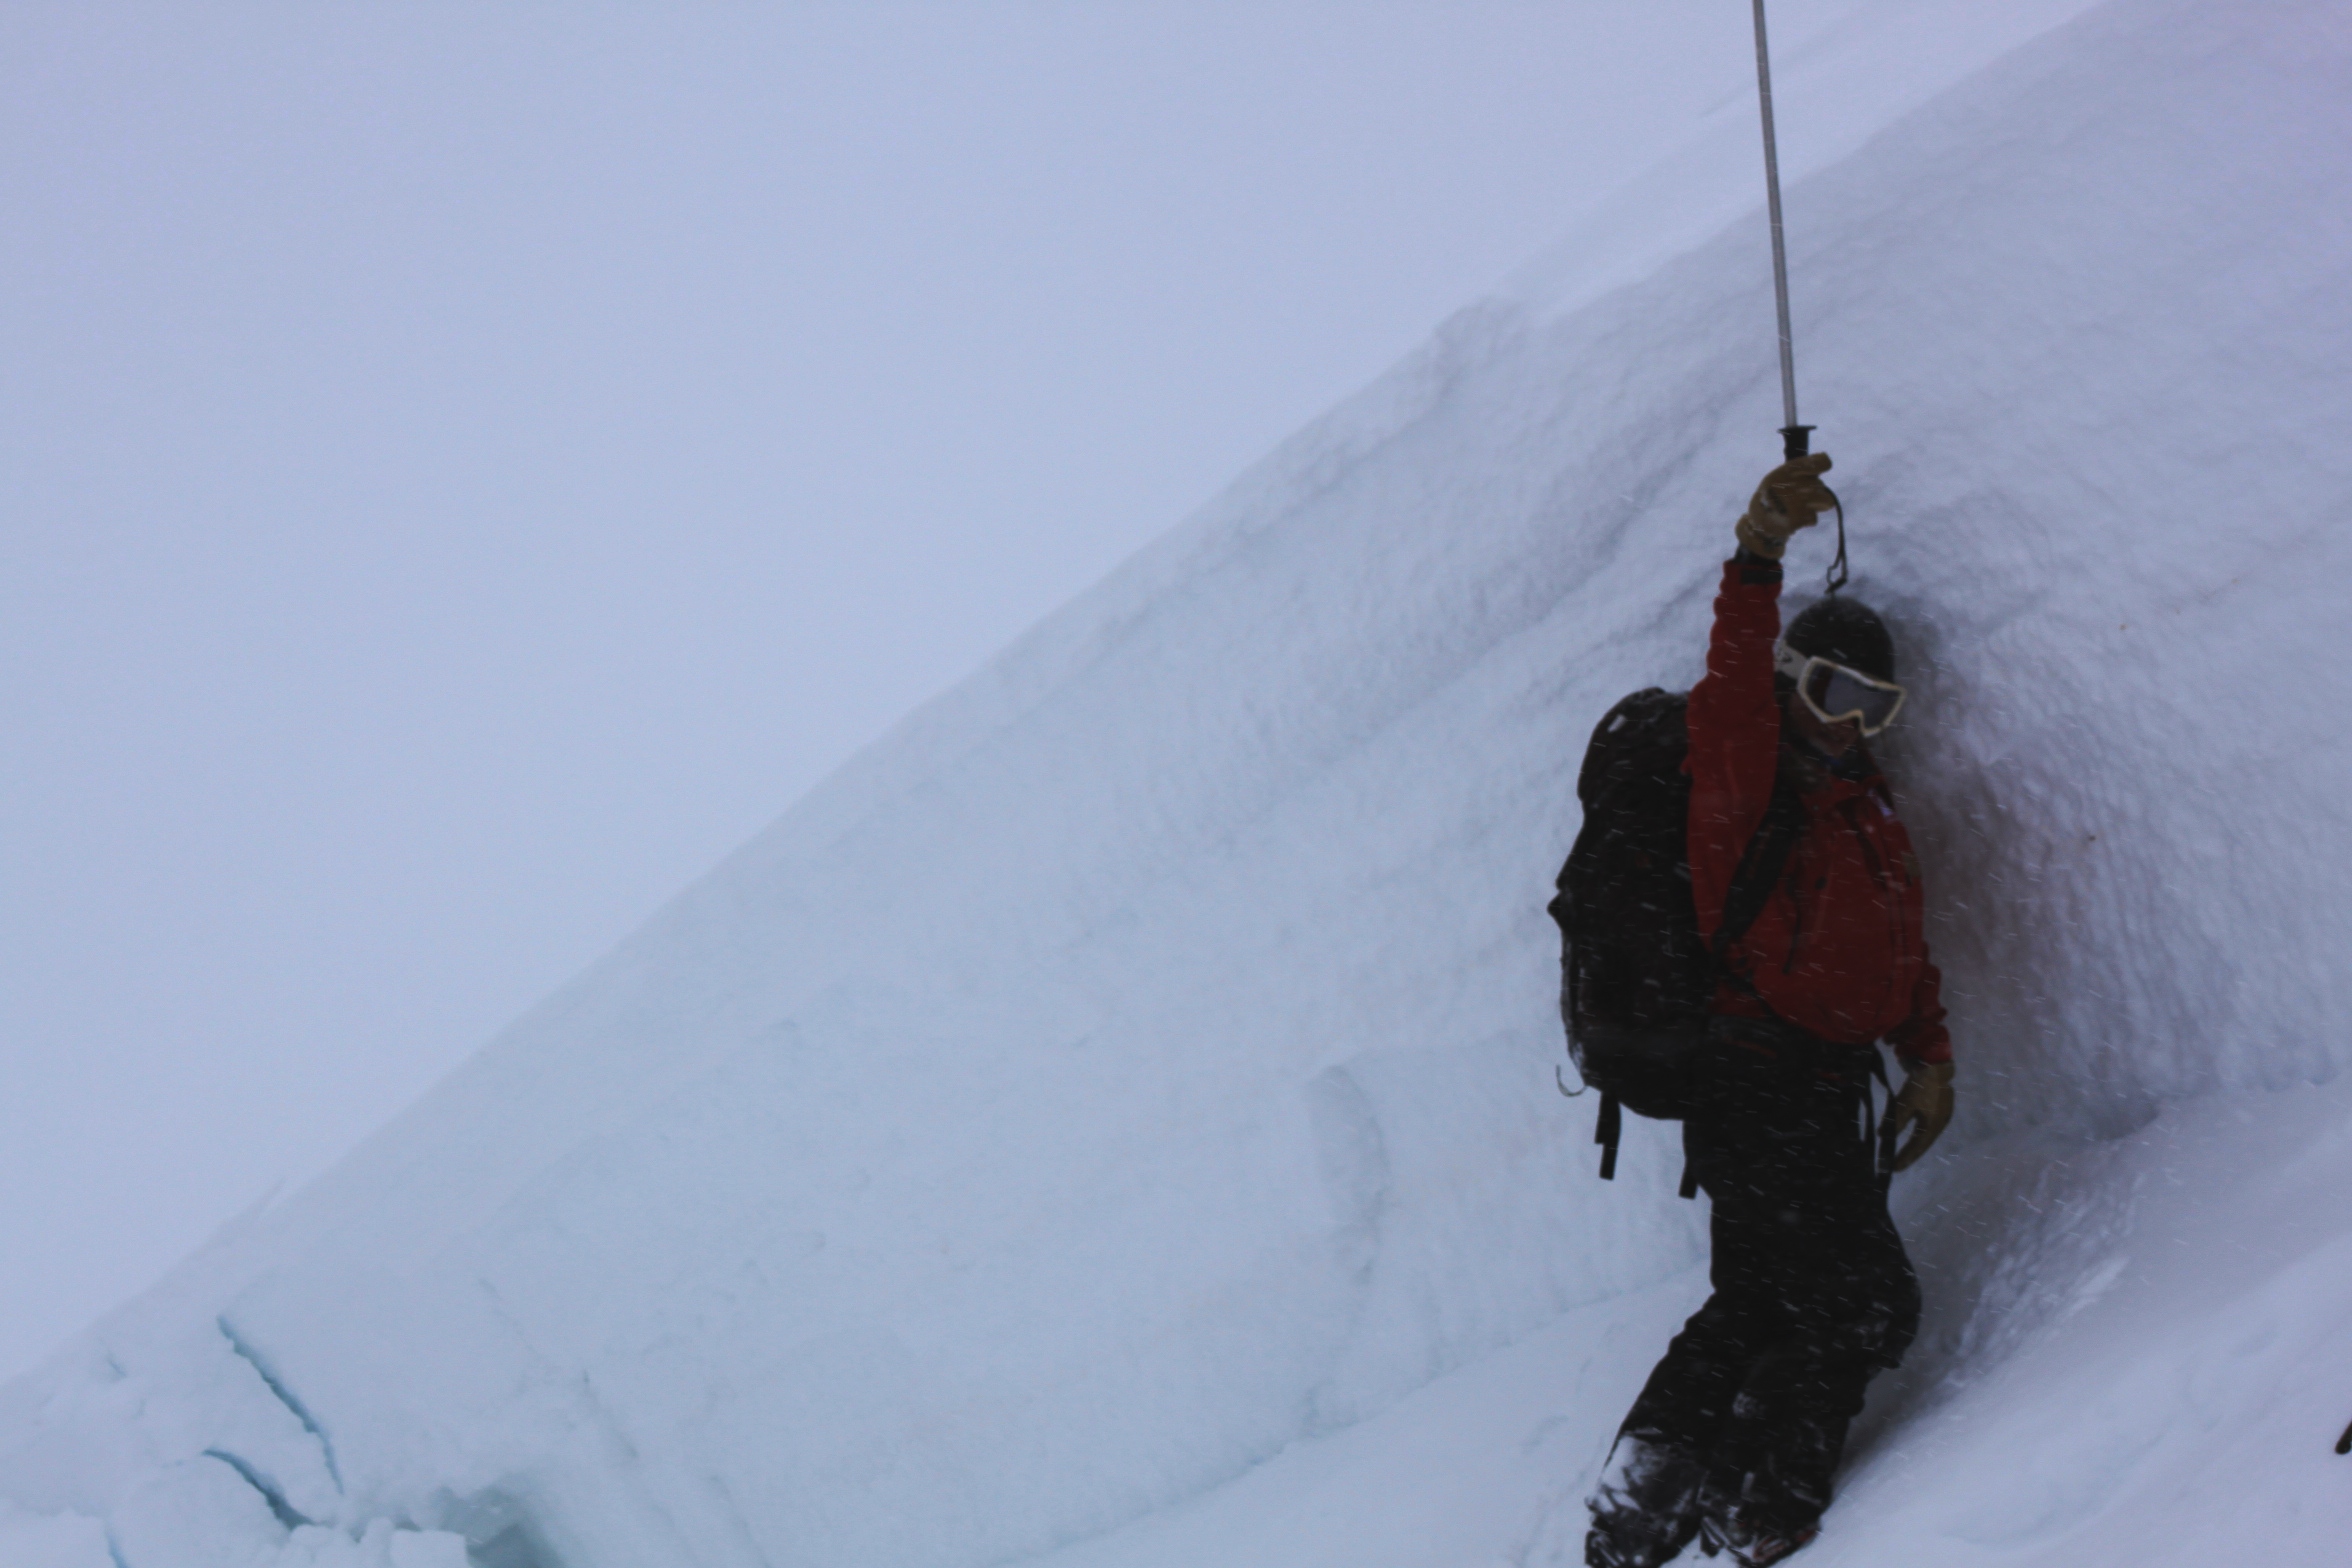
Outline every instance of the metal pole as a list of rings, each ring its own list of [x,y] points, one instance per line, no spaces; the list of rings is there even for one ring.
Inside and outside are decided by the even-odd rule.
[[[1764,0],[1753,0],[1759,91],[1778,322],[1780,363],[1784,412],[1784,458],[1791,459],[1807,454],[1811,427],[1798,423],[1791,323]]]

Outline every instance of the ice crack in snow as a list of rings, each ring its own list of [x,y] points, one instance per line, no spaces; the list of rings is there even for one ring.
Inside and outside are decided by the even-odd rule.
[[[325,1467],[338,1492],[343,1492],[344,1486],[331,1439],[307,1408],[277,1376],[230,1322],[225,1313],[216,1318],[217,1326],[235,1353],[250,1365],[270,1392],[319,1443]]]

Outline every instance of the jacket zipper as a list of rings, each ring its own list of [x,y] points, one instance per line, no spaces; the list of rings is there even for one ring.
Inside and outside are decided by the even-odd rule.
[[[1784,974],[1791,973],[1801,949],[1805,928],[1804,913],[1803,880],[1796,862],[1797,857],[1792,854],[1792,864],[1785,883],[1792,907],[1792,931],[1788,952],[1783,965]]]
[[[1849,809],[1848,820],[1860,843],[1874,881],[1890,899],[1894,942],[1892,955],[1897,965],[1912,948],[1908,935],[1904,890],[1893,885],[1887,864],[1882,860],[1869,833],[1863,829],[1857,816]],[[1896,994],[1900,989],[1896,974],[1890,970],[1888,982],[1890,988],[1889,1011],[1899,998]]]

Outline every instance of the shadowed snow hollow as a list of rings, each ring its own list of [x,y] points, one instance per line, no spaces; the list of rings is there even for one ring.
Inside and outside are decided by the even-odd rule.
[[[1704,1208],[1676,1202],[1671,1134],[1639,1126],[1614,1186],[1591,1179],[1588,1112],[1553,1095],[1555,938],[1541,906],[1577,822],[1570,781],[1590,724],[1624,690],[1696,677],[1713,576],[1778,424],[1768,281],[1754,214],[1595,297],[1555,258],[1546,291],[1465,310],[1418,356],[1287,444],[1220,501],[876,746],[308,1192],[255,1216],[0,1397],[0,1547],[73,1568],[294,1564],[676,1565],[960,1568],[1050,1551],[1195,1498],[1311,1438],[1428,1405],[1499,1352],[1555,1358],[1560,1467],[1495,1506],[1531,1518],[1572,1488],[1687,1299]],[[1897,626],[1915,713],[1887,758],[1926,864],[1961,1061],[1962,1121],[1905,1215],[1937,1287],[2007,1314],[1932,1324],[1911,1383],[1873,1418],[1880,1445],[1933,1440],[1936,1378],[1993,1378],[2108,1265],[2033,1213],[2031,1171],[2144,1130],[2171,1103],[2327,1079],[2350,1051],[2351,647],[2341,585],[2352,576],[2352,26],[2322,0],[2236,7],[2130,0],[2092,10],[1918,106],[1789,192],[1803,382],[1853,522],[1857,589]],[[1541,1539],[1458,1535],[1350,1546],[1353,1563],[1540,1558]],[[1971,1535],[1955,1501],[1952,1562],[2007,1562],[2065,1524],[2063,1500]],[[1364,1483],[1448,1493],[1520,1483],[1431,1472]],[[1992,1287],[2013,1257],[2053,1293]],[[1875,1470],[1831,1525],[1870,1519]],[[1309,1562],[1233,1539],[1226,1560]],[[2089,1176],[2068,1202],[2123,1201]]]

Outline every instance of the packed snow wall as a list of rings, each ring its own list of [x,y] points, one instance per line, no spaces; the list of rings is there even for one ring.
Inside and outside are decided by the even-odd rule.
[[[1046,1550],[1187,1497],[1593,1301],[1683,1268],[1700,1242],[1664,1129],[1636,1127],[1618,1183],[1591,1179],[1588,1111],[1554,1095],[1556,940],[1541,906],[1576,825],[1572,773],[1593,720],[1626,689],[1695,679],[1729,522],[1777,448],[1769,283],[1754,217],[1602,297],[1532,293],[1467,309],[1416,357],[1287,444],[1217,503],[873,748],[326,1178],[221,1240],[0,1398],[0,1523],[139,1568],[207,1568],[300,1550],[514,1565],[979,1565]],[[2352,683],[2339,583],[2352,568],[2351,29],[2320,0],[2238,9],[2130,0],[2096,10],[1969,79],[1790,191],[1803,384],[1852,522],[1856,591],[1894,622],[1913,705],[1885,753],[1926,864],[1961,1064],[1958,1146],[2025,1119],[2120,1132],[2173,1096],[2333,1075],[2352,1046],[2345,899],[2352,742],[2328,719]],[[1827,549],[1810,537],[1791,552],[1800,587]]]

